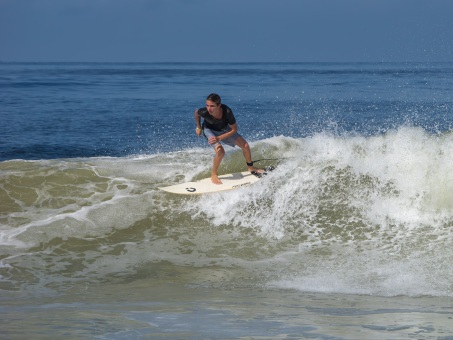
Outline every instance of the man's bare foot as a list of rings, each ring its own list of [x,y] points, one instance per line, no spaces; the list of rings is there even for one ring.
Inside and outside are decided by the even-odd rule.
[[[222,182],[217,175],[211,175],[211,179],[212,183],[218,185],[222,184]]]

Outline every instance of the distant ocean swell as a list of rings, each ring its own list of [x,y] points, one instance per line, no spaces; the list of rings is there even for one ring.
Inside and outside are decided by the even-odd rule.
[[[329,132],[339,135],[355,133],[365,136],[379,135],[403,126],[419,127],[436,134],[451,130],[453,126],[451,93],[453,68],[451,63],[422,64],[418,63],[248,63],[239,64],[173,63],[152,64],[142,63],[125,64],[93,63],[0,63],[0,113],[2,120],[0,127],[0,161],[15,159],[39,159],[106,156],[125,157],[137,154],[150,154],[195,148],[201,145],[190,128],[193,124],[193,110],[203,105],[204,96],[213,91],[220,92],[225,102],[232,107],[238,119],[240,131],[249,139],[256,141],[281,135],[296,138],[308,137],[318,133]],[[219,79],[212,82],[207,79]]]
[[[189,275],[198,275],[196,282],[210,286],[275,286],[317,292],[416,296],[421,295],[452,296],[453,272],[452,268],[453,182],[451,156],[453,138],[450,132],[432,135],[417,127],[401,127],[381,135],[369,136],[318,133],[306,138],[272,137],[252,143],[255,159],[275,159],[260,162],[260,165],[275,164],[277,169],[255,185],[228,192],[192,198],[171,195],[158,190],[159,186],[209,176],[212,153],[202,147],[142,156],[23,161],[13,160],[0,163],[0,253],[1,288],[6,290],[39,289],[41,293],[95,283],[137,279],[160,273],[181,272],[174,280],[190,280]],[[229,148],[222,172],[240,171],[244,167],[241,152]],[[222,268],[230,274],[221,276]]]

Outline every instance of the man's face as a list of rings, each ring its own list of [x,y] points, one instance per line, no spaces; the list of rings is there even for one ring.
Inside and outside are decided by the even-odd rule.
[[[206,103],[206,107],[209,113],[209,114],[213,115],[213,114],[217,113],[220,106],[221,105],[217,105],[216,103],[209,100],[207,100]]]

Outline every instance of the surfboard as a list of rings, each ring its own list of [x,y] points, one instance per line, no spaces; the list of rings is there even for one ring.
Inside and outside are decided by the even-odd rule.
[[[245,171],[246,172],[241,172],[222,175],[218,176],[223,183],[219,185],[212,183],[210,178],[206,178],[198,181],[188,182],[165,187],[159,187],[160,190],[176,194],[191,195],[195,195],[211,193],[235,189],[252,184],[263,178],[266,173],[262,174],[255,174]],[[267,167],[266,171],[270,171],[271,169]]]

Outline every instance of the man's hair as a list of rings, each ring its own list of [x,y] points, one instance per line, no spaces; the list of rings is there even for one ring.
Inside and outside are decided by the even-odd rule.
[[[207,100],[211,101],[217,104],[218,105],[222,104],[221,103],[221,98],[218,94],[214,93],[212,93],[207,97],[206,101]]]

